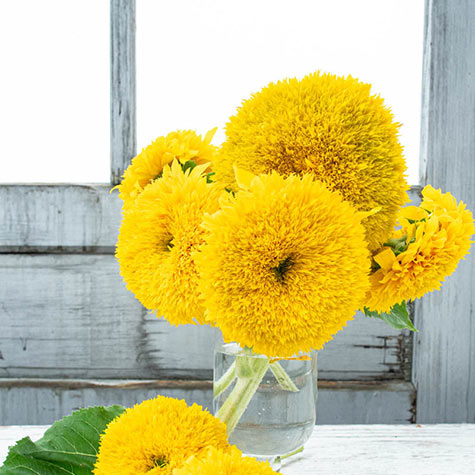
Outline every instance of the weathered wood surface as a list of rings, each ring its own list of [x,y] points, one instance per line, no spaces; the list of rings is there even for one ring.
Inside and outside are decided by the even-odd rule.
[[[5,379],[0,378],[0,425],[25,424],[48,424],[79,408],[95,405],[121,404],[128,407],[159,394],[185,399],[189,404],[196,403],[212,409],[212,383],[208,381],[104,380]],[[407,424],[413,420],[414,389],[411,383],[399,382],[333,382],[319,381],[318,407],[317,424],[339,424],[358,423],[363,424],[380,423]]]
[[[17,252],[104,252],[113,253],[117,239],[121,216],[121,203],[116,191],[110,195],[111,185],[0,185],[0,253]]]
[[[208,327],[190,326],[173,327],[165,321],[147,313],[125,286],[119,273],[118,264],[112,255],[50,255],[2,254],[0,258],[0,377],[109,378],[178,378],[211,379],[215,330]],[[409,377],[411,340],[407,333],[394,330],[381,321],[358,315],[319,354],[320,377],[324,379],[343,380],[404,379]]]
[[[0,252],[55,252],[59,253],[86,252],[113,252],[116,243],[121,217],[120,211],[121,203],[116,191],[110,194],[111,185],[0,185]],[[411,187],[410,198],[418,204],[420,187]]]
[[[475,1],[428,0],[426,4],[426,27],[425,36],[421,174],[423,184],[429,183],[445,191],[449,191],[475,212]],[[473,252],[466,260],[461,262],[456,272],[444,284],[441,291],[426,295],[416,306],[416,327],[420,330],[415,339],[414,379],[418,388],[417,407],[417,420],[421,422],[475,422],[475,260]]]
[[[111,102],[111,182],[115,184],[119,183],[123,172],[136,152],[136,83],[135,78],[136,74],[135,49],[135,0],[111,0],[110,4],[111,24],[111,88],[110,92]]]
[[[305,446],[304,452],[284,461],[281,472],[285,475],[313,475],[320,474],[343,475],[449,475],[473,475],[475,464],[475,425],[427,425],[385,426],[380,425],[356,426],[322,426],[316,427],[312,436]]]
[[[281,473],[285,475],[311,475],[320,474],[345,475],[349,474],[358,475],[403,475],[407,474],[430,475],[445,475],[449,474],[466,475],[473,474],[475,463],[475,425],[444,424],[442,425],[365,425],[336,426],[324,425],[316,427],[312,436],[305,446],[304,452],[283,461]],[[0,465],[6,456],[9,447],[21,438],[29,436],[34,440],[40,439],[48,426],[0,426]]]

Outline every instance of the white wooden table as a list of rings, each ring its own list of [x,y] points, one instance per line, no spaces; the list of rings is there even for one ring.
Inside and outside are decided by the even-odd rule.
[[[336,475],[340,474],[349,475],[396,475],[403,474],[426,475],[462,475],[475,474],[475,424],[440,424],[438,425],[354,425],[316,426],[312,438],[308,441],[304,452],[284,461],[281,472],[285,475],[325,474]],[[45,430],[46,426],[0,426],[0,464],[5,459],[9,445],[28,434],[33,440],[40,438]]]

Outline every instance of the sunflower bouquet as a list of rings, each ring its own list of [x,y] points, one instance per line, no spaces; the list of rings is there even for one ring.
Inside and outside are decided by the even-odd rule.
[[[169,473],[174,475],[228,473],[273,473],[270,466],[245,458],[227,442],[269,370],[284,391],[297,394],[301,389],[281,363],[308,359],[361,311],[368,317],[382,319],[395,328],[415,330],[405,304],[437,289],[469,251],[475,229],[472,213],[451,195],[426,185],[420,206],[408,206],[406,167],[398,134],[400,125],[380,96],[371,94],[371,86],[354,78],[315,73],[300,79],[289,79],[272,83],[243,102],[226,127],[226,140],[219,149],[211,144],[215,128],[202,137],[191,131],[178,131],[158,138],[133,159],[118,188],[124,211],[116,251],[121,273],[129,289],[146,308],[173,325],[206,324],[219,328],[226,344],[235,343],[239,349],[235,361],[215,383],[214,397],[226,396],[215,419],[177,401],[153,400],[127,411],[108,424],[100,442],[99,455],[93,472],[97,474]],[[163,425],[174,427],[168,435],[163,432]]]
[[[407,313],[406,303],[435,289],[454,271],[459,260],[468,253],[474,228],[472,214],[449,194],[426,186],[420,206],[407,206],[406,166],[398,136],[399,125],[380,96],[370,94],[370,86],[350,77],[316,73],[300,78],[272,83],[246,100],[226,125],[226,140],[219,149],[211,144],[215,128],[202,138],[192,131],[178,131],[157,139],[134,158],[118,188],[123,204],[123,217],[116,254],[126,284],[146,308],[173,324],[210,324],[220,329],[226,342],[233,341],[271,358],[286,358],[319,349],[361,309],[367,316],[382,318],[395,327],[414,329]]]
[[[383,319],[395,328],[415,330],[405,304],[439,287],[444,278],[454,271],[459,260],[468,253],[474,229],[472,214],[449,194],[428,186],[423,189],[421,206],[407,206],[406,166],[398,136],[399,126],[381,97],[371,94],[370,86],[353,78],[317,73],[302,78],[274,82],[244,102],[226,126],[226,140],[219,149],[210,145],[215,128],[202,139],[191,131],[174,132],[155,141],[133,160],[118,188],[123,202],[123,218],[116,253],[126,285],[147,308],[172,324],[209,324],[220,329],[225,343],[237,342],[240,349],[237,359],[215,383],[214,397],[227,396],[216,414],[226,423],[231,436],[268,370],[285,390],[300,390],[278,361],[294,358],[305,359],[314,350],[320,350],[360,309],[366,316]],[[253,360],[255,353],[265,357]]]

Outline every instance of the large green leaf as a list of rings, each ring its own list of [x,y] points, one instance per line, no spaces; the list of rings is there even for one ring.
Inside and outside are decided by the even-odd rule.
[[[55,423],[48,429],[40,440],[33,443],[29,437],[24,438],[17,442],[15,446],[11,447],[5,463],[0,469],[0,475],[64,475],[68,474],[79,475],[91,475],[99,447],[100,435],[111,421],[126,409],[121,406],[116,405],[107,407],[93,407],[79,410]]]
[[[402,302],[401,304],[396,304],[391,308],[389,313],[380,313],[375,311],[371,311],[365,307],[364,310],[365,315],[369,317],[381,319],[385,321],[394,328],[399,330],[402,329],[408,329],[417,332],[417,330],[410,319],[409,314],[406,307],[406,303]]]

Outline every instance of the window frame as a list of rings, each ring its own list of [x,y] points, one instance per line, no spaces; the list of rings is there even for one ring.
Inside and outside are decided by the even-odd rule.
[[[113,254],[120,220],[120,200],[110,198],[111,185],[117,184],[136,151],[136,125],[135,0],[111,0],[111,184],[86,185],[72,184],[0,184],[0,252],[8,262],[16,261],[15,254],[38,256],[60,254]],[[382,422],[386,414],[394,411],[391,421],[408,422],[475,422],[475,364],[471,364],[475,354],[475,298],[474,291],[475,261],[472,254],[444,285],[441,291],[427,296],[415,305],[413,316],[419,332],[414,337],[414,345],[408,345],[403,332],[398,337],[403,342],[398,357],[404,359],[400,368],[408,368],[407,375],[398,382],[372,381],[323,382],[321,388],[327,391],[325,398],[342,398],[344,394],[359,395],[357,404],[351,396],[346,404],[355,412],[361,410],[366,422]],[[425,0],[425,10],[421,145],[421,181],[449,191],[475,210],[475,158],[473,152],[475,148],[475,87],[471,78],[475,71],[475,2],[452,2],[448,0]],[[65,382],[51,381],[28,383],[17,377],[10,379],[0,379],[0,388],[31,387],[57,388],[69,387]],[[164,370],[157,363],[155,377],[170,378],[176,375],[188,377],[187,368],[168,367]],[[184,381],[181,386],[170,385],[181,390],[210,390],[209,382]],[[136,383],[135,388],[163,388],[163,382],[156,380],[154,385],[148,381]],[[139,306],[130,304],[138,319],[143,318],[143,311]],[[179,349],[181,339],[175,331],[170,341]],[[411,188],[411,197],[417,199],[420,194],[420,185]],[[119,381],[107,387],[120,391],[124,388]],[[412,416],[398,420],[403,410],[412,412]],[[17,408],[14,419],[19,423],[22,412]],[[145,344],[145,352],[153,354],[157,349],[150,350]],[[88,388],[98,383],[91,381]],[[395,413],[396,405],[402,409]]]

